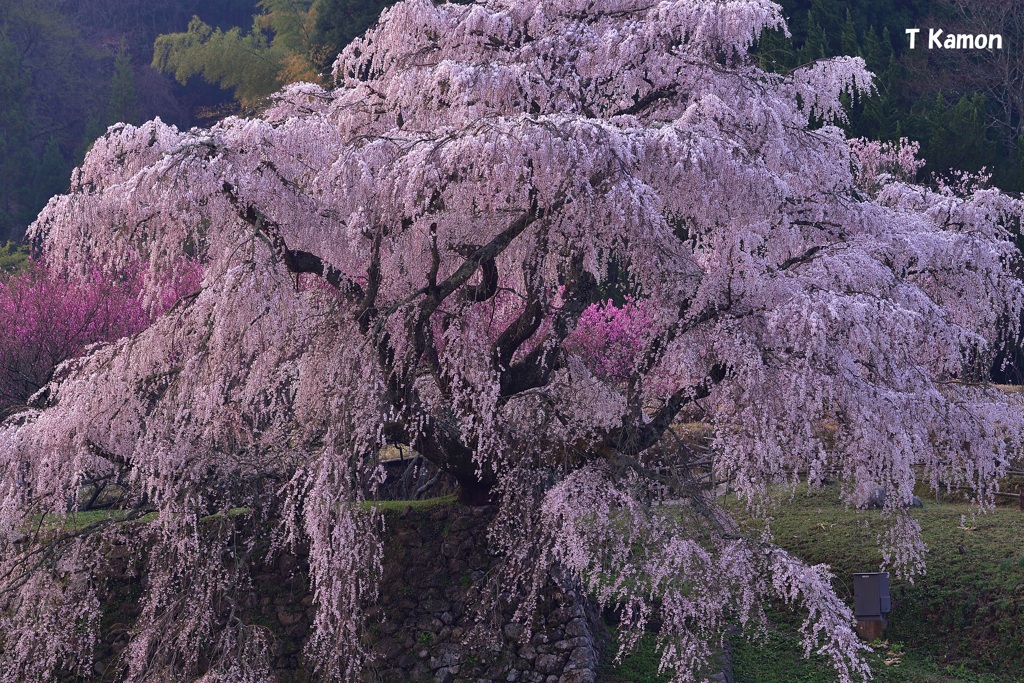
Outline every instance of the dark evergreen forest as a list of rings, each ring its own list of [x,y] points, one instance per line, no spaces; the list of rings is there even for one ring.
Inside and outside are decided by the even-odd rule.
[[[258,108],[262,96],[290,80],[313,79],[325,82],[334,54],[375,20],[388,0],[146,0],[0,0],[0,240],[18,240],[48,198],[66,188],[71,169],[80,162],[92,141],[115,121],[137,123],[157,116],[180,127],[207,124],[227,114]],[[986,168],[995,184],[1008,191],[1024,190],[1024,54],[1021,50],[1024,0],[781,0],[792,34],[765,33],[758,52],[764,66],[782,72],[816,59],[841,54],[862,56],[877,77],[877,94],[849,102],[849,134],[885,140],[906,137],[921,142],[921,155],[928,161],[919,180],[927,180],[952,168],[973,172]],[[931,26],[1004,35],[1003,51],[909,51],[905,28]],[[258,51],[265,74],[242,57]]]
[[[921,155],[928,163],[922,171],[923,180],[951,169],[976,172],[984,167],[992,176],[992,183],[1007,191],[1024,191],[1024,54],[1021,43],[1024,26],[1024,2],[1017,0],[782,0],[789,22],[792,41],[777,33],[763,38],[761,52],[765,65],[782,71],[819,58],[837,55],[860,55],[876,75],[877,95],[850,103],[849,135],[885,140],[906,137],[921,143]],[[948,33],[998,33],[1004,36],[1004,50],[910,50],[906,28],[942,28]]]
[[[219,89],[198,82],[185,89],[147,66],[156,35],[183,27],[194,13],[205,17],[208,21],[227,26],[252,20],[253,0],[149,0],[145,2],[116,0],[0,0],[0,239],[19,239],[48,198],[67,187],[71,169],[81,161],[91,142],[111,124],[121,120],[137,123],[156,116],[185,128],[202,122],[203,113],[229,100]]]

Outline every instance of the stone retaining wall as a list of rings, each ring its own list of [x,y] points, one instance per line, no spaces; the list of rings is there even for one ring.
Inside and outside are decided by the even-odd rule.
[[[589,607],[579,591],[570,586],[552,584],[540,604],[533,634],[528,639],[522,626],[498,616],[499,641],[490,646],[465,642],[477,623],[481,588],[496,559],[486,549],[487,511],[450,505],[414,512],[401,519],[389,518],[390,529],[385,554],[385,571],[381,598],[371,615],[371,622],[379,622],[371,631],[371,646],[380,656],[375,666],[365,674],[364,680],[384,683],[439,682],[595,683],[602,629],[598,615]]]
[[[378,604],[369,609],[367,644],[377,656],[361,677],[367,683],[471,682],[476,683],[595,683],[604,630],[599,616],[573,586],[552,584],[541,602],[530,638],[505,615],[488,615],[497,638],[487,645],[470,636],[478,622],[482,588],[497,559],[487,550],[486,533],[492,512],[486,508],[467,508],[452,503],[386,513],[384,572]],[[280,683],[302,683],[313,679],[302,659],[302,647],[308,635],[313,614],[312,597],[308,588],[308,561],[301,553],[281,556],[273,566],[261,568],[252,575],[253,591],[244,599],[247,621],[268,627],[276,639],[271,660]],[[124,649],[128,629],[138,614],[139,579],[128,565],[118,568],[108,580],[109,597],[104,609],[102,641],[97,651],[96,681],[118,681],[117,655]]]

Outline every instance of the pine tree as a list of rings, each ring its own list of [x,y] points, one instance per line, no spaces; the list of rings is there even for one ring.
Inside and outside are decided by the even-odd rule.
[[[756,50],[759,66],[766,71],[777,72],[787,71],[797,65],[797,53],[793,46],[792,41],[781,32],[776,30],[764,29],[761,34]]]
[[[106,120],[109,125],[118,122],[137,123],[137,95],[131,59],[123,36],[114,64],[114,71],[111,83],[111,88],[107,107]]]
[[[940,91],[936,98],[935,107],[927,121],[930,134],[927,140],[930,165],[933,170],[940,173],[952,169],[977,171],[984,167],[994,155],[994,145],[987,139],[986,114],[986,98],[983,94],[962,95],[955,105],[947,107]]]
[[[858,40],[856,27],[848,8],[846,12],[846,17],[841,30],[841,54],[849,56],[861,55],[861,49]]]
[[[825,31],[817,21],[813,14],[809,12],[808,17],[808,23],[807,36],[803,46],[798,52],[800,63],[806,64],[816,60],[825,58],[829,55],[827,37]]]
[[[21,74],[19,55],[12,41],[5,34],[0,33],[0,122],[0,221],[0,237],[5,240],[14,237],[23,227],[28,208],[25,193],[31,178],[31,170],[34,166],[29,144],[29,124],[24,101],[27,83]]]
[[[69,173],[69,169],[62,154],[56,138],[51,137],[44,148],[43,153],[35,169],[32,185],[32,205],[42,207],[53,196],[67,188]]]

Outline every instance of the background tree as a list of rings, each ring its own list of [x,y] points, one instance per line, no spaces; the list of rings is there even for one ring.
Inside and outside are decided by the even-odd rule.
[[[253,28],[247,34],[237,27],[221,32],[194,18],[186,32],[159,36],[154,46],[153,66],[166,73],[172,73],[182,84],[198,74],[209,82],[233,89],[235,98],[250,110],[262,103],[265,98],[285,84],[303,81],[324,84],[326,72],[342,49],[376,22],[383,9],[393,4],[393,0],[263,0],[257,4],[260,12],[253,17]]]
[[[98,69],[99,56],[83,40],[74,24],[55,11],[52,1],[34,2],[7,0],[0,21],[0,129],[0,179],[0,239],[18,238],[49,197],[39,195],[43,189],[66,189],[72,154],[82,134],[82,121],[63,115],[75,107],[90,108],[96,101],[96,91],[90,88],[92,71]],[[59,163],[55,163],[54,152],[58,152]]]
[[[244,35],[237,27],[222,33],[194,16],[186,32],[158,36],[154,45],[153,67],[173,75],[182,85],[195,75],[202,75],[207,82],[217,83],[224,89],[232,89],[237,100],[250,110],[258,106],[262,100],[285,84],[298,81],[321,82],[321,78],[314,65],[318,60],[312,40],[315,21],[311,0],[261,0],[257,6],[263,11],[254,18],[252,30]]]
[[[67,189],[66,179],[69,171],[56,138],[52,136],[44,147],[42,157],[33,168],[33,177],[30,196],[30,206],[39,207],[44,206],[49,198]]]
[[[962,168],[973,171],[985,165],[994,175],[993,181],[1003,187],[1017,191],[1024,190],[1024,175],[1020,174],[1021,160],[1017,143],[1024,132],[1024,95],[1024,78],[1022,74],[1021,49],[1024,39],[1024,2],[1013,0],[1005,2],[941,0],[928,7],[922,22],[935,26],[940,26],[950,33],[1001,34],[1005,43],[1002,50],[965,50],[961,51],[917,50],[907,54],[904,60],[908,72],[907,91],[910,96],[919,96],[917,111],[928,110],[937,92],[945,95],[944,107],[931,109],[918,123],[923,127],[928,125],[926,118],[935,118],[944,109],[943,129],[955,129],[969,126],[974,130],[966,134],[976,139],[979,128],[983,128],[985,140],[979,142],[981,147]],[[938,161],[947,149],[937,141],[925,150]],[[975,123],[968,122],[973,117],[966,109],[976,110]]]
[[[984,505],[1024,432],[1021,404],[985,382],[993,358],[1018,331],[1023,291],[1012,270],[1018,255],[1005,229],[1022,215],[1020,202],[997,191],[947,185],[934,192],[899,179],[917,166],[910,147],[850,146],[839,127],[843,93],[864,92],[870,79],[858,57],[817,62],[780,75],[761,71],[748,51],[764,30],[784,27],[775,5],[757,0],[693,3],[500,1],[468,5],[411,0],[393,8],[337,61],[333,93],[308,83],[285,88],[262,116],[184,132],[159,122],[110,128],[74,175],[69,194],[50,202],[31,232],[59,272],[146,262],[150,295],[186,253],[204,260],[203,289],[142,330],[64,364],[35,404],[0,429],[0,653],[8,680],[48,680],[61,670],[88,671],[104,545],[116,537],[146,569],[147,583],[122,664],[126,680],[269,680],[265,636],[228,606],[260,555],[238,564],[229,549],[258,541],[203,532],[203,516],[245,506],[261,520],[279,520],[278,540],[308,545],[316,614],[305,652],[326,679],[355,679],[364,663],[362,610],[379,580],[378,518],[360,503],[378,482],[379,453],[391,443],[410,447],[458,480],[463,503],[497,505],[490,541],[504,563],[493,579],[527,627],[549,573],[561,571],[584,585],[601,605],[622,608],[621,634],[628,650],[657,616],[666,666],[680,682],[698,677],[727,625],[763,629],[766,602],[778,598],[803,609],[805,645],[830,660],[843,682],[866,672],[849,610],[834,595],[826,568],[805,566],[761,536],[749,537],[688,474],[697,456],[671,431],[676,419],[703,417],[713,429],[717,471],[761,514],[776,486],[836,477],[853,505],[884,486],[890,527],[880,537],[889,567],[909,574],[923,567],[919,529],[906,511],[917,477],[966,487]],[[127,484],[134,518],[156,510],[154,525],[102,524],[34,544],[22,532],[33,515],[65,512],[81,481],[115,473]],[[574,332],[608,328],[599,305],[612,265],[628,274],[627,353],[603,371]],[[686,501],[669,516],[659,504],[668,498]]]
[[[0,98],[6,104],[0,112],[0,171],[5,179],[0,202],[0,228],[5,236],[10,234],[24,213],[23,203],[29,199],[24,196],[28,176],[34,164],[28,139],[29,130],[23,99],[26,85],[25,80],[18,67],[19,61],[15,45],[4,33],[0,33]],[[15,188],[23,193],[20,198]]]
[[[1018,93],[1024,91],[1013,79],[1020,70],[1013,60],[1022,38],[1021,3],[988,2],[972,3],[949,0],[937,2],[895,2],[891,0],[842,0],[827,3],[816,0],[783,0],[784,13],[791,18],[792,41],[777,33],[766,34],[758,48],[765,66],[783,72],[820,55],[860,55],[878,77],[874,96],[849,99],[850,120],[843,126],[850,135],[895,142],[907,134],[919,141],[928,164],[924,170],[927,178],[955,166],[974,173],[984,166],[993,174],[993,182],[1007,191],[1024,190],[1021,159],[1018,149]],[[904,29],[914,27],[942,27],[951,32],[1002,33],[1007,44],[1003,51],[909,51]],[[942,135],[934,136],[931,129],[960,131],[969,126],[966,136],[978,144],[977,150],[950,153]]]
[[[994,122],[1001,137],[1012,142],[1024,135],[1024,71],[1020,48],[1024,39],[1024,2],[1017,0],[965,2],[961,0],[939,0],[931,10],[931,17],[943,20],[942,26],[950,33],[1001,34],[1005,42],[1002,50],[956,51],[925,51],[909,62],[916,66],[915,75],[934,87],[955,88],[958,93],[974,90],[991,101],[995,113]]]
[[[184,26],[190,16],[197,13],[213,25],[231,25],[252,14],[254,0],[219,0],[215,4],[196,0],[154,0],[143,3],[126,3],[119,0],[0,0],[0,179],[0,239],[19,239],[52,194],[67,189],[71,169],[82,160],[85,151],[110,123],[128,119],[134,123],[159,115],[164,121],[188,128],[202,119],[200,109],[215,111],[228,100],[217,88],[198,84],[180,88],[147,65],[156,34]],[[109,111],[114,91],[128,84],[129,72],[134,104],[125,111],[120,105]],[[130,65],[132,54],[145,63]]]
[[[107,107],[106,117],[108,124],[121,122],[128,123],[137,123],[137,93],[131,60],[127,48],[126,42],[123,37],[114,64],[114,74],[112,79]]]
[[[992,160],[996,153],[996,144],[989,139],[986,123],[986,101],[984,95],[976,94],[972,97],[964,95],[953,105],[949,107],[944,96],[940,91],[931,102],[921,102],[911,111],[916,116],[907,124],[907,132],[916,139],[921,140],[935,153],[926,169],[939,174],[950,169],[979,170]]]
[[[315,3],[316,13],[316,41],[321,46],[321,53],[325,59],[321,68],[328,68],[342,49],[363,33],[375,23],[384,9],[394,4],[394,0],[319,0]]]

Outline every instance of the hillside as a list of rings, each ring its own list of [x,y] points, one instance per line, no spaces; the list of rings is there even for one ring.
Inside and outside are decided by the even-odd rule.
[[[1009,505],[973,518],[970,506],[925,499],[925,506],[912,512],[922,528],[923,537],[929,548],[927,573],[911,583],[892,578],[893,610],[884,643],[877,643],[870,659],[877,681],[888,683],[992,683],[1024,680],[1019,664],[1024,627],[1024,513]],[[809,492],[803,490],[777,509],[772,527],[777,543],[809,562],[831,564],[838,594],[852,604],[852,573],[877,570],[882,559],[875,537],[884,528],[881,511],[846,509],[834,488]],[[780,612],[774,616],[784,624],[771,630],[763,644],[733,639],[735,683],[829,683],[836,679],[824,661],[803,660],[795,633],[798,623]],[[644,650],[606,672],[605,682],[649,683],[668,679],[656,674],[657,659],[652,638]],[[731,499],[727,505],[738,512],[739,504]]]

